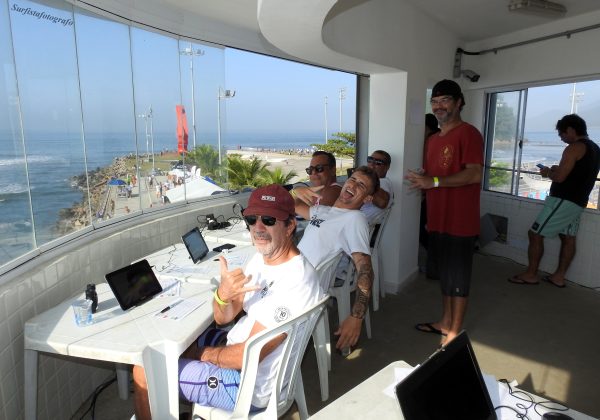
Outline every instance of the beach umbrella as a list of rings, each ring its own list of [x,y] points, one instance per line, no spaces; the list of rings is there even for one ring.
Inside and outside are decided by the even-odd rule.
[[[119,186],[126,185],[128,184],[124,181],[120,179],[112,178],[109,182],[108,180],[108,185],[115,186]]]

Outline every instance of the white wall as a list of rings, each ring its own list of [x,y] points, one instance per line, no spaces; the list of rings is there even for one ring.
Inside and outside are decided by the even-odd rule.
[[[486,91],[504,86],[514,86],[530,84],[550,84],[583,78],[600,79],[600,54],[596,53],[600,39],[600,29],[528,45],[500,51],[496,54],[463,57],[463,68],[472,69],[481,74],[479,83],[462,84],[471,90],[466,95],[467,106],[463,112],[465,118],[483,130]],[[512,197],[504,194],[484,192],[482,196],[482,215],[487,212],[509,218],[507,244],[492,243],[485,248],[486,252],[510,258],[523,264],[527,263],[527,233],[542,205],[540,201]],[[600,287],[600,259],[600,213],[596,210],[585,210],[577,238],[577,253],[567,275],[568,280],[591,287]],[[469,51],[496,47],[595,24],[600,20],[600,13],[593,13],[569,20],[565,25],[550,24],[540,27],[466,46]],[[545,255],[539,269],[552,273],[557,266],[560,242],[556,237],[545,241]]]
[[[233,199],[213,200],[212,207],[196,205],[160,213],[155,212],[143,221],[133,218],[112,227],[106,227],[53,250],[50,257],[42,256],[34,259],[19,268],[1,276],[0,303],[0,419],[23,419],[24,401],[24,323],[33,317],[84,292],[86,283],[103,283],[105,274],[153,252],[180,241],[181,235],[197,225],[197,215],[211,213],[227,217],[232,216]],[[42,354],[39,359],[38,392],[38,420],[68,419],[102,382],[114,374],[114,364]],[[247,200],[247,195],[238,196],[238,200]]]

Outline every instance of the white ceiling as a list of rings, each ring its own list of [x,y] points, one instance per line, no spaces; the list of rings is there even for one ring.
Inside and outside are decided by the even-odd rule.
[[[600,0],[553,0],[567,7],[567,13],[563,16],[549,18],[531,14],[511,12],[508,9],[509,0],[404,0],[411,3],[417,8],[436,19],[445,27],[456,34],[465,42],[477,41],[548,23],[554,21],[575,16],[593,11],[600,10]]]
[[[509,12],[508,7],[510,0],[403,0],[411,3],[417,8],[431,16],[449,30],[455,33],[465,42],[477,41],[566,18],[594,11],[600,10],[600,0],[555,0],[568,8],[565,17],[551,18],[529,14]],[[184,12],[188,12],[238,27],[258,32],[259,30],[256,18],[257,12],[257,0],[163,0]],[[370,0],[343,0],[341,10]]]

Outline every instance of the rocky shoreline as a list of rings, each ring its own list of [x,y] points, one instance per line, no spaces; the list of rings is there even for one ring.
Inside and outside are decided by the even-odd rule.
[[[59,212],[59,217],[54,230],[61,235],[71,233],[91,224],[91,217],[87,204],[89,199],[92,212],[94,213],[100,208],[106,189],[107,182],[112,178],[123,178],[132,171],[131,166],[130,157],[125,156],[115,158],[113,163],[105,167],[99,167],[94,170],[89,171],[89,193],[88,190],[87,178],[85,173],[73,176],[70,179],[71,186],[82,191],[82,197],[81,201],[68,208],[62,208]]]

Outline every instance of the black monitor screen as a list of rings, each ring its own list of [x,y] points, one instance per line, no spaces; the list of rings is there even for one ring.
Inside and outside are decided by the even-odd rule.
[[[203,238],[201,233],[197,227],[182,236],[182,240],[185,245],[192,260],[194,264],[201,260],[208,252],[209,250]]]
[[[148,300],[163,290],[147,260],[143,260],[107,274],[105,277],[122,309],[126,310],[134,306],[140,305]]]
[[[446,346],[439,350],[396,386],[396,393],[405,419],[440,420],[479,420],[496,419],[496,415],[474,354],[466,333],[464,332]]]

